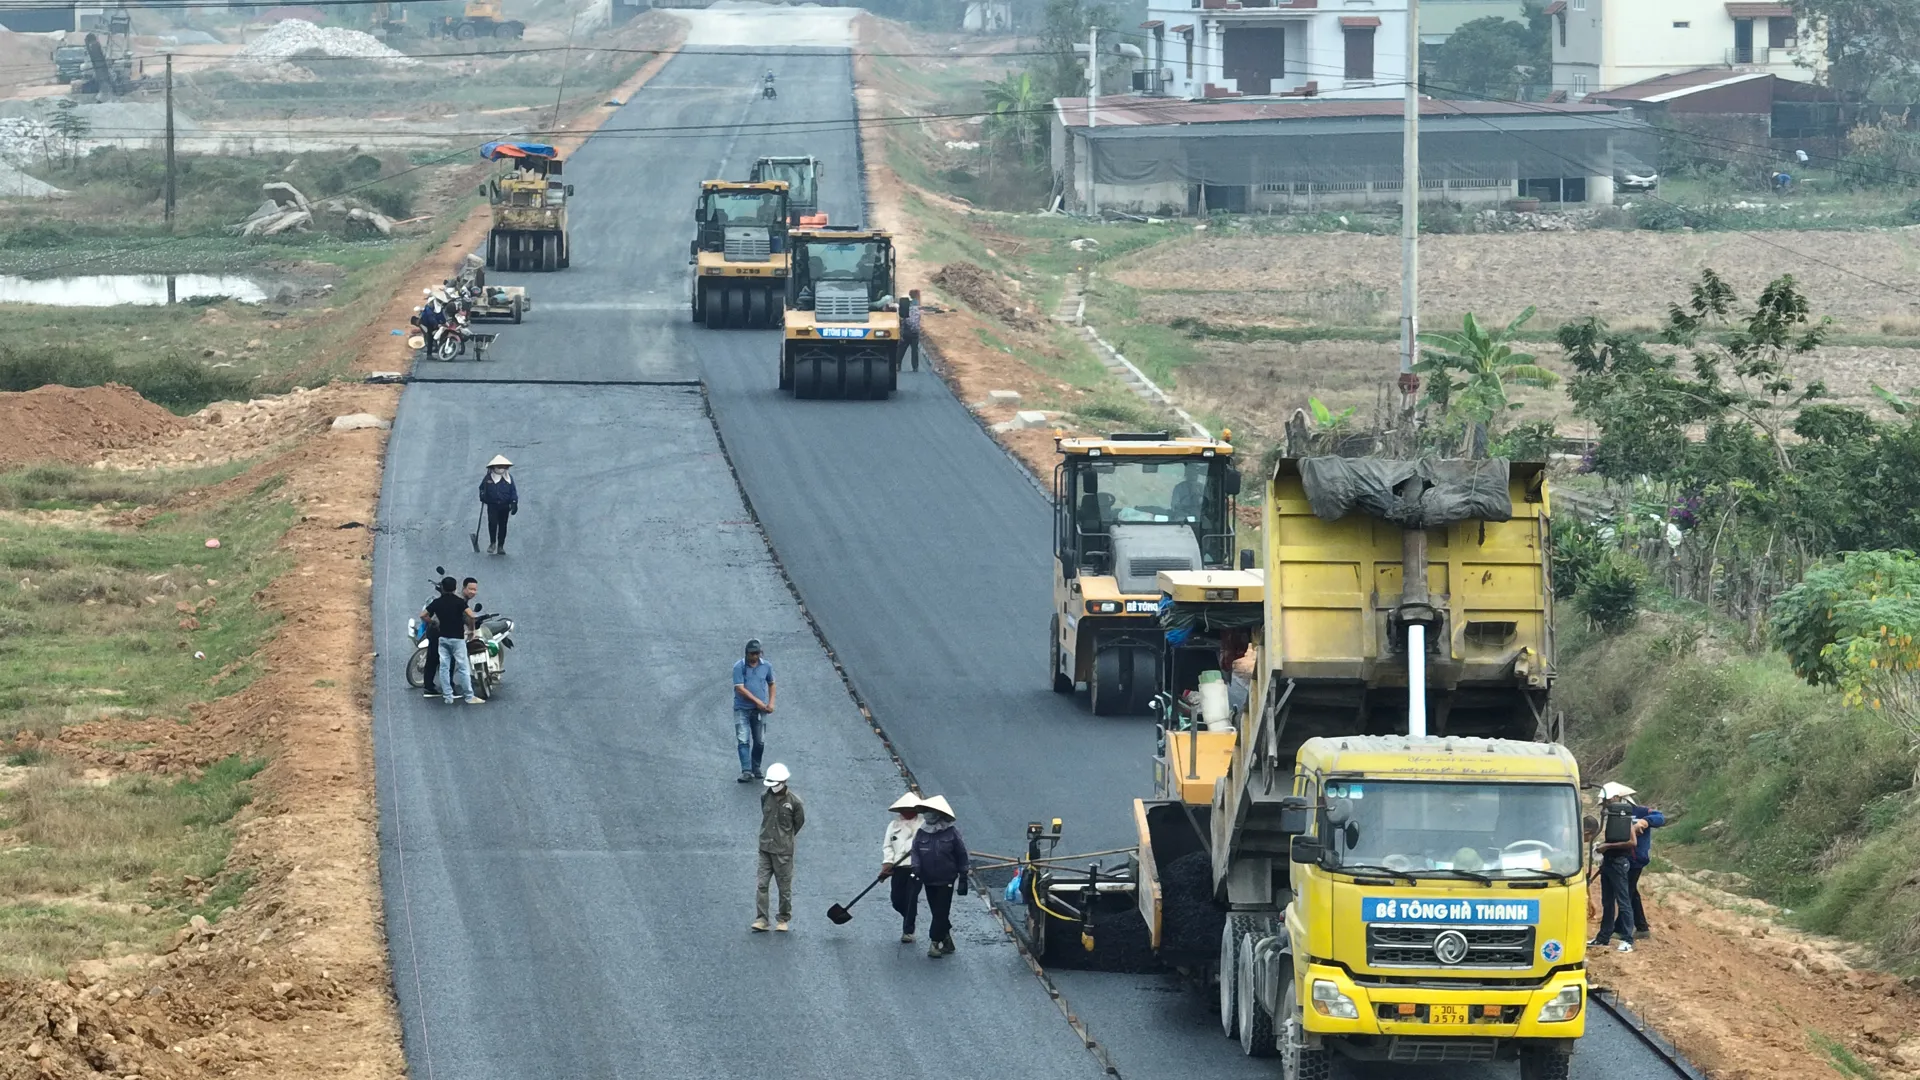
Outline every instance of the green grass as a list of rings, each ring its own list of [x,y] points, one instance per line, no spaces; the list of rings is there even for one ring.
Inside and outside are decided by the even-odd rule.
[[[107,707],[182,718],[189,704],[212,696],[214,674],[226,670],[217,692],[228,693],[244,686],[259,670],[250,658],[274,627],[274,618],[252,599],[287,563],[275,545],[295,519],[291,505],[256,493],[210,509],[163,513],[136,530],[74,528],[16,519],[0,519],[0,746],[24,729],[48,736],[65,724],[93,718]],[[91,493],[87,475],[74,476],[71,489],[61,492],[58,474],[30,469],[0,478],[0,492],[30,490],[42,504],[70,502]],[[184,485],[202,483],[218,474],[199,469],[119,490],[122,501],[153,500]],[[203,547],[208,536],[222,540],[218,550]],[[189,617],[198,627],[181,628]]]
[[[223,873],[232,840],[231,821],[251,800],[251,781],[265,762],[234,757],[214,763],[198,776],[174,781],[136,773],[96,786],[55,762],[35,769],[23,785],[0,794],[0,825],[15,841],[0,854],[0,975],[47,978],[73,962],[122,950],[155,947],[190,914],[216,915],[237,902],[250,880],[247,875]],[[197,887],[184,882],[187,876],[206,884]]]
[[[1878,1080],[1878,1073],[1855,1055],[1840,1041],[1816,1029],[1809,1029],[1809,1040],[1814,1049],[1827,1059],[1834,1069],[1842,1075],[1857,1080]]]
[[[1910,841],[1920,819],[1913,786],[1915,763],[1897,732],[1874,714],[1846,707],[1837,694],[1801,683],[1775,653],[1746,654],[1728,643],[1738,638],[1715,630],[1680,632],[1694,616],[1650,616],[1634,633],[1586,646],[1564,640],[1556,702],[1568,712],[1569,738],[1590,781],[1620,776],[1673,817],[1655,837],[1665,852],[1683,863],[1738,871],[1750,878],[1763,898],[1792,910],[1800,926],[1866,943],[1896,972],[1920,972],[1920,893],[1909,884],[1920,874],[1920,849]]]
[[[0,473],[0,509],[13,510],[83,509],[99,505],[115,510],[154,504],[178,495],[216,485],[244,472],[249,463],[239,461],[215,466],[167,470],[130,471],[98,470],[76,466],[45,464]]]

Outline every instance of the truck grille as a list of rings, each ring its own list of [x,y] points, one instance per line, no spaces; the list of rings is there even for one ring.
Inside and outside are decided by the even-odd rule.
[[[863,286],[821,283],[816,287],[814,305],[816,322],[855,323],[864,323],[868,321],[870,307],[867,289]]]
[[[1396,1037],[1389,1042],[1387,1060],[1395,1063],[1412,1064],[1463,1063],[1488,1062],[1495,1060],[1497,1043],[1495,1039],[1456,1037],[1424,1038]]]
[[[770,245],[769,232],[764,229],[741,227],[727,227],[725,232],[723,253],[725,261],[732,262],[740,261],[767,262],[770,257]]]
[[[1375,924],[1368,926],[1367,950],[1369,966],[1461,969],[1528,968],[1532,966],[1535,936],[1534,927],[1490,927]],[[1435,946],[1440,935],[1455,932],[1465,937],[1467,947],[1464,957],[1455,963],[1443,963]]]

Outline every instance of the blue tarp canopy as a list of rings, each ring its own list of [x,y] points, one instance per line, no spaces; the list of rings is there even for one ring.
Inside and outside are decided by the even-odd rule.
[[[558,156],[556,148],[546,144],[511,142],[492,142],[483,146],[480,151],[482,156],[489,160],[499,160],[503,158],[554,158]]]

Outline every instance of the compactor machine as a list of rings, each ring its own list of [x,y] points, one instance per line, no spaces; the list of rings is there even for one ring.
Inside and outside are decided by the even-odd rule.
[[[1161,687],[1163,646],[1156,575],[1167,570],[1231,569],[1235,558],[1233,517],[1240,479],[1227,438],[1175,438],[1160,432],[1055,439],[1059,458],[1054,477],[1054,612],[1049,629],[1051,686],[1057,693],[1070,694],[1083,682],[1089,687],[1089,705],[1096,715],[1142,714]]]
[[[696,236],[690,246],[692,319],[711,328],[772,328],[780,325],[790,268],[788,185],[784,180],[748,181],[704,180],[695,210]]]
[[[819,228],[829,224],[828,215],[818,211],[818,181],[825,169],[819,159],[809,156],[777,156],[758,158],[751,171],[750,180],[757,182],[781,179],[789,184],[789,221],[801,228]]]
[[[792,232],[794,272],[789,280],[778,384],[799,398],[885,399],[896,388],[903,347],[895,296],[895,260],[890,234],[882,231],[841,228]]]
[[[491,161],[511,163],[511,168],[480,188],[480,192],[490,200],[493,224],[487,240],[486,263],[489,269],[504,271],[559,270],[570,266],[570,241],[566,205],[573,192],[572,185],[561,182],[562,162],[553,145],[494,141],[482,147],[481,155]]]

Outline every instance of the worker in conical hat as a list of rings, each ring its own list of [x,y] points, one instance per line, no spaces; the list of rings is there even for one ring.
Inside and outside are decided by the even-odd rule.
[[[503,555],[509,517],[517,513],[518,505],[517,489],[509,471],[512,464],[504,455],[496,454],[487,464],[487,468],[479,487],[479,497],[486,510],[489,540],[488,555]]]
[[[970,867],[968,850],[958,830],[954,827],[955,813],[945,797],[937,795],[921,800],[920,807],[923,823],[913,837],[911,864],[924,889],[931,914],[929,958],[939,958],[955,951],[950,922],[951,905],[956,894],[965,895]]]
[[[890,879],[891,903],[902,919],[900,942],[911,944],[914,940],[921,884],[911,867],[912,841],[920,826],[921,796],[909,790],[888,807],[894,816],[889,820],[883,842],[883,861],[879,876]]]

